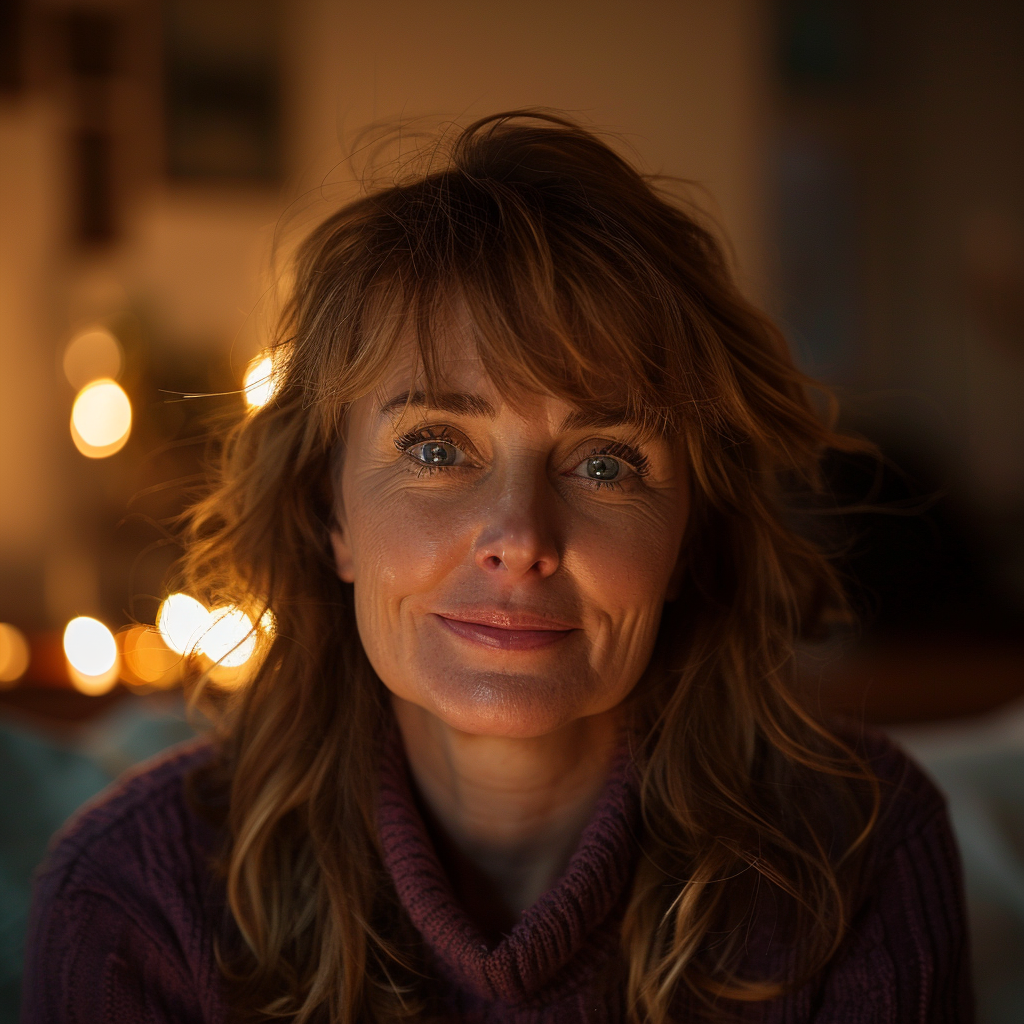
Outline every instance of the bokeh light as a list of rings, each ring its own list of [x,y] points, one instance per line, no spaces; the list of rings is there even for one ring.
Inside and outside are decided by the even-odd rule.
[[[243,378],[243,393],[246,404],[252,409],[260,408],[268,403],[273,396],[277,385],[274,376],[274,364],[271,356],[264,354],[256,357],[250,362]]]
[[[271,635],[275,628],[274,616],[267,608],[255,628],[249,615],[235,605],[221,605],[210,611],[200,602],[185,593],[174,593],[163,601],[157,615],[157,635],[145,636],[138,626],[124,636],[125,665],[133,683],[160,686],[173,686],[181,681],[181,655],[199,654],[214,664],[207,666],[210,680],[221,688],[234,689],[244,685],[251,676],[250,666],[260,634]]]
[[[112,633],[104,624],[94,618],[86,616],[80,616],[71,620],[66,627],[63,640],[64,650],[70,664],[80,672],[87,675],[102,675],[116,664],[117,656],[116,644]]]
[[[252,656],[255,650],[257,636],[251,620],[242,610],[232,606],[224,606],[209,612],[209,624],[200,641],[200,649],[213,661],[226,668],[236,668],[245,664]]]
[[[81,616],[69,621],[64,632],[63,644],[69,670],[69,676],[75,688],[88,695],[98,695],[108,692],[117,683],[118,653],[115,638],[109,629],[102,623],[91,617]]]
[[[0,688],[7,688],[13,685],[26,671],[30,662],[30,652],[28,643],[23,633],[13,625],[0,622]]]
[[[103,378],[115,379],[120,375],[123,365],[123,356],[120,344],[111,332],[101,327],[94,327],[78,333],[69,343],[65,350],[62,364],[65,375],[73,387],[80,389],[93,381]]]
[[[112,379],[101,379],[84,386],[76,398],[72,409],[71,422],[71,435],[78,450],[89,458],[103,458],[118,452],[127,441],[131,431],[132,413],[130,401],[122,388]]]
[[[204,605],[187,594],[175,593],[168,596],[162,603],[158,611],[156,624],[160,635],[170,650],[180,655],[190,655],[196,648],[209,625],[210,613]]]
[[[123,672],[127,683],[162,689],[176,686],[180,681],[181,653],[171,650],[157,629],[150,626],[141,625],[130,628],[118,636],[122,652]]]

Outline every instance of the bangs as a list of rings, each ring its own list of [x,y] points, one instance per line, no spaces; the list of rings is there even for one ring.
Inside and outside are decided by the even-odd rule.
[[[494,388],[514,407],[541,393],[557,397],[596,423],[629,422],[644,434],[677,434],[700,398],[686,386],[698,377],[690,364],[687,316],[677,283],[671,281],[624,222],[582,200],[578,182],[547,182],[542,190],[449,172],[365,198],[354,212],[350,252],[332,289],[338,323],[305,383],[324,417],[337,427],[349,402],[378,388],[413,342],[415,387],[429,396],[445,391],[449,355],[471,341]],[[322,277],[312,290],[331,288]]]

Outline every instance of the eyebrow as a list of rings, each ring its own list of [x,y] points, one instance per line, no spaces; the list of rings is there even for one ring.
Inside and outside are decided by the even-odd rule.
[[[406,391],[388,400],[382,407],[380,413],[381,417],[409,407],[416,407],[464,415],[483,416],[494,419],[497,414],[495,409],[486,399],[474,394],[463,392],[440,392],[428,397],[424,391]]]
[[[380,417],[404,410],[409,406],[461,415],[483,416],[492,419],[498,416],[494,406],[481,396],[466,392],[440,392],[428,397],[424,391],[405,391],[386,401],[380,409]],[[631,419],[615,412],[600,414],[578,408],[567,414],[560,427],[562,432],[591,427],[611,427],[634,423]]]

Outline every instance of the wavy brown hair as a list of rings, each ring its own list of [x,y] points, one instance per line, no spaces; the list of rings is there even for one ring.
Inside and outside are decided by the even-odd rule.
[[[804,711],[794,695],[794,644],[843,602],[830,562],[796,525],[795,507],[823,490],[819,461],[829,447],[850,448],[809,400],[810,381],[795,368],[778,328],[739,294],[714,233],[661,180],[642,175],[593,132],[559,116],[524,110],[485,118],[425,150],[422,162],[335,211],[306,238],[294,259],[294,284],[275,343],[276,395],[227,437],[212,492],[192,511],[182,577],[197,597],[273,611],[277,631],[247,687],[214,703],[219,756],[204,778],[225,786],[226,845],[222,865],[237,938],[219,952],[238,1018],[344,1022],[428,1019],[433,1001],[419,943],[383,867],[374,818],[375,770],[391,712],[357,635],[351,588],[335,575],[330,549],[333,459],[343,442],[346,407],[376,387],[411,329],[427,391],[440,381],[439,343],[456,315],[469,318],[483,366],[509,400],[544,391],[581,408],[631,419],[685,444],[694,492],[681,595],[665,607],[654,658],[629,702],[643,817],[643,853],[622,928],[623,997],[630,1020],[662,1023],[686,1000],[690,1013],[719,1013],[728,1002],[769,999],[821,969],[842,942],[857,883],[857,861],[874,814],[870,774],[850,749]],[[743,960],[743,941],[769,903],[794,952],[785,977],[762,977]]]

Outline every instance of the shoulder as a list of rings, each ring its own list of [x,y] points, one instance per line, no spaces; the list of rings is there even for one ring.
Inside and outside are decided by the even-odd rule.
[[[189,810],[184,781],[191,771],[212,761],[213,747],[202,740],[176,747],[119,780],[73,816],[53,840],[47,857],[36,875],[26,961],[26,1002],[41,1020],[63,1020],[51,1007],[69,1000],[84,1005],[100,995],[98,986],[124,988],[110,978],[131,975],[142,993],[160,992],[164,1000],[183,999],[213,1005],[217,984],[213,942],[224,912],[219,883],[209,865],[218,845],[216,831]]]
[[[68,878],[89,874],[97,885],[106,877],[121,891],[135,868],[172,872],[211,851],[212,831],[192,813],[185,798],[185,780],[189,772],[210,762],[214,752],[210,742],[200,739],[174,747],[128,773],[85,805],[56,833],[38,876]]]
[[[914,761],[883,732],[851,721],[827,721],[828,730],[862,761],[874,776],[878,810],[857,856],[842,860],[849,903],[837,949],[820,972],[775,1002],[751,1004],[748,1019],[762,1021],[798,1021],[817,1024],[968,1024],[973,1020],[968,937],[959,857],[942,793]],[[767,906],[753,950],[781,976],[799,976],[799,943],[779,944],[774,907]],[[824,805],[808,804],[826,840],[842,835],[841,851],[850,837],[842,820],[843,801]],[[874,802],[869,788],[854,784],[855,801],[869,814]]]
[[[846,726],[835,731],[868,763],[879,784],[878,816],[869,838],[863,885],[840,952],[825,973],[818,1021],[867,1020],[898,1024],[932,1024],[937,1021],[965,1024],[973,1019],[969,951],[961,866],[943,795],[917,764],[890,739],[876,730]]]
[[[876,861],[884,858],[896,849],[936,823],[947,821],[947,804],[944,796],[934,783],[907,753],[883,732],[875,728],[848,721],[833,724],[833,730],[868,766],[878,783],[879,806],[871,843]]]

